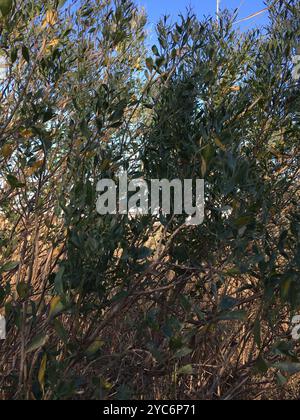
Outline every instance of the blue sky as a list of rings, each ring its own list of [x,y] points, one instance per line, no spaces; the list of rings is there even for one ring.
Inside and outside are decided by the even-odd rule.
[[[200,18],[204,15],[211,15],[215,14],[216,8],[216,0],[136,0],[137,4],[143,6],[147,12],[150,24],[150,31],[154,29],[154,25],[162,15],[166,14],[170,15],[174,20],[178,14],[185,11],[190,5]],[[221,0],[221,7],[224,8],[235,9],[239,8],[239,17],[242,18],[246,17],[266,7],[263,0]],[[247,22],[243,23],[242,27],[245,29],[257,26],[266,22],[267,18],[267,12]]]

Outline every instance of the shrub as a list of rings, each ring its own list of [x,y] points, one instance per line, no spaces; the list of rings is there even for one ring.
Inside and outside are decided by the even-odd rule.
[[[240,33],[234,17],[225,11],[218,24],[210,18],[199,22],[191,12],[172,25],[165,17],[157,26],[157,44],[148,52],[144,42],[146,17],[130,0],[81,1],[67,7],[64,1],[0,1],[1,19],[0,46],[6,69],[1,82],[0,151],[0,273],[0,307],[7,320],[7,339],[0,344],[1,399],[222,399],[267,397],[277,399],[290,375],[299,372],[297,345],[289,336],[290,321],[300,308],[299,265],[299,86],[292,63],[300,33],[299,7],[292,1],[269,2],[270,24],[267,28]],[[121,168],[128,170],[130,178],[142,176],[146,179],[204,178],[206,186],[206,211],[204,223],[199,226],[186,226],[181,216],[143,217],[130,218],[124,215],[99,216],[96,211],[96,184],[102,177],[116,178]],[[289,398],[294,388],[285,388]],[[275,380],[280,382],[274,394]]]

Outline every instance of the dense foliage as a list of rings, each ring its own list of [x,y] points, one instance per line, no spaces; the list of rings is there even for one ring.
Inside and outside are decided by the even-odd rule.
[[[299,82],[294,76],[293,58],[300,40],[300,6],[297,0],[268,1],[270,26],[241,34],[235,17],[225,11],[217,24],[214,19],[198,21],[192,13],[180,17],[175,25],[165,18],[157,24],[157,44],[147,51],[146,15],[129,0],[48,1],[36,0],[0,0],[0,48],[2,69],[0,86],[0,311],[7,319],[7,339],[0,342],[0,399],[164,399],[168,398],[193,399],[275,398],[282,394],[291,398],[298,394],[293,375],[300,372],[299,347],[290,337],[293,315],[300,315],[299,113]],[[204,178],[206,191],[205,221],[201,226],[186,226],[182,216],[140,217],[132,218],[122,215],[99,216],[96,211],[96,185],[100,178],[116,178],[121,168],[126,169],[131,178],[160,179]]]

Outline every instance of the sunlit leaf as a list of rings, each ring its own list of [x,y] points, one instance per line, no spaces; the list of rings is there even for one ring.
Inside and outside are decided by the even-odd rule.
[[[194,371],[193,366],[189,364],[190,365],[186,365],[180,368],[177,373],[179,374],[177,375],[192,375]]]
[[[61,303],[61,298],[60,296],[57,296],[53,297],[50,303],[50,310],[49,315],[50,317],[54,317],[56,316],[64,310],[64,306],[62,302]]]

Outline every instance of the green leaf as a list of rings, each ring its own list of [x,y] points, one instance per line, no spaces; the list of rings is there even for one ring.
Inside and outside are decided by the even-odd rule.
[[[152,72],[154,67],[154,63],[152,58],[150,57],[151,58],[147,58],[146,61],[146,65],[149,71]]]
[[[225,151],[227,150],[226,147],[217,136],[215,139],[216,146],[217,145],[221,150]]]
[[[180,303],[183,309],[187,312],[191,310],[192,305],[188,298],[186,296],[182,295],[179,298]]]
[[[272,348],[272,353],[277,356],[282,356],[290,358],[295,358],[295,354],[293,350],[293,344],[292,342],[282,341],[278,341]]]
[[[235,220],[235,225],[240,228],[241,227],[246,226],[253,222],[254,220],[253,216],[243,216]]]
[[[277,372],[276,377],[277,375],[277,382],[279,386],[283,386],[287,384],[286,383],[288,382],[288,380],[286,377],[285,378],[281,372]]]
[[[60,8],[64,6],[67,1],[68,0],[59,0],[59,4],[58,7]]]
[[[221,311],[225,311],[231,309],[236,306],[236,305],[238,301],[236,298],[233,298],[229,296],[226,296],[221,300],[220,305],[220,309]]]
[[[94,355],[103,347],[105,343],[101,340],[95,340],[88,348],[85,353],[88,357],[90,357]]]
[[[0,269],[1,274],[2,273],[9,272],[14,270],[15,269],[19,266],[19,262],[15,261],[11,261],[7,263]]]
[[[261,348],[261,324],[259,319],[256,319],[253,330],[255,343],[256,343],[259,349]]]
[[[26,353],[30,353],[37,350],[42,347],[47,343],[48,339],[48,338],[47,334],[43,333],[38,335],[31,341],[26,350]]]
[[[117,391],[116,398],[117,400],[122,401],[128,400],[132,399],[133,391],[128,385],[123,384],[123,385],[120,386]]]
[[[13,1],[11,0],[0,0],[0,10],[2,14],[3,17],[7,17],[10,13],[12,9],[13,3]]]
[[[30,291],[30,285],[24,282],[20,282],[17,286],[17,291],[18,295],[21,300],[25,299],[29,295]]]
[[[155,55],[158,56],[160,55],[158,49],[156,45],[153,45],[152,50]]]
[[[257,360],[255,366],[255,370],[259,373],[263,374],[267,373],[269,369],[269,365],[268,364],[262,356],[260,356]]]
[[[284,302],[288,297],[290,293],[292,284],[293,282],[293,278],[289,277],[283,280],[281,284],[281,297]]]
[[[136,257],[138,260],[142,260],[148,258],[153,255],[153,250],[150,250],[152,249],[145,247],[143,247],[139,249],[138,248]]]
[[[50,307],[49,317],[54,317],[61,313],[64,309],[65,308],[62,302],[61,303],[61,298],[60,296],[56,296],[51,300]]]
[[[192,375],[194,371],[193,367],[191,367],[193,366],[189,364],[187,365],[186,365],[182,367],[178,370],[178,375]]]
[[[0,306],[2,305],[4,300],[6,296],[6,292],[4,288],[0,286]]]
[[[15,48],[13,48],[11,52],[11,59],[13,65],[16,61],[18,57],[18,50]]]
[[[273,367],[292,375],[299,373],[300,373],[300,363],[299,363],[280,362],[279,362],[275,364],[274,365]]]
[[[29,63],[30,59],[30,55],[29,50],[26,46],[23,46],[22,49],[22,55],[26,62]]]
[[[233,277],[234,276],[241,274],[241,270],[237,267],[235,268],[229,269],[228,271],[224,272],[222,272],[222,275],[227,276]]]
[[[112,115],[110,117],[110,121],[114,123],[117,122],[118,122],[123,118],[125,110],[127,106],[127,100],[123,99],[125,100],[121,100],[114,108],[114,111]]]
[[[247,318],[247,313],[243,310],[239,310],[235,311],[227,313],[221,315],[216,319],[223,321],[228,321],[232,320],[245,321]]]
[[[127,291],[122,291],[118,293],[112,297],[111,301],[114,302],[120,301],[128,297],[129,296],[129,292]]]
[[[68,334],[61,322],[57,319],[54,319],[53,322],[53,324],[55,331],[60,339],[66,344],[68,340]]]
[[[63,267],[57,272],[54,283],[56,292],[61,296],[65,295],[64,294],[63,279],[64,271],[64,267]]]
[[[176,352],[174,357],[180,359],[178,358],[182,358],[190,354],[192,351],[191,349],[187,347],[183,347],[183,348],[179,350]]]
[[[87,137],[85,138],[89,139],[91,135],[91,132],[88,125],[87,121],[83,120],[82,120],[80,124],[80,130],[84,137]]]
[[[38,374],[38,379],[40,386],[44,393],[45,382],[45,378],[47,363],[47,356],[45,353],[42,359]]]
[[[11,187],[11,188],[16,189],[16,188],[20,188],[24,187],[25,184],[20,182],[14,175],[9,174],[8,176],[7,174],[7,181]]]
[[[207,167],[213,158],[215,154],[215,149],[212,144],[207,144],[203,149],[201,153],[202,157],[207,165]]]
[[[165,59],[164,57],[160,57],[156,59],[155,64],[157,68],[159,68],[165,63]]]

